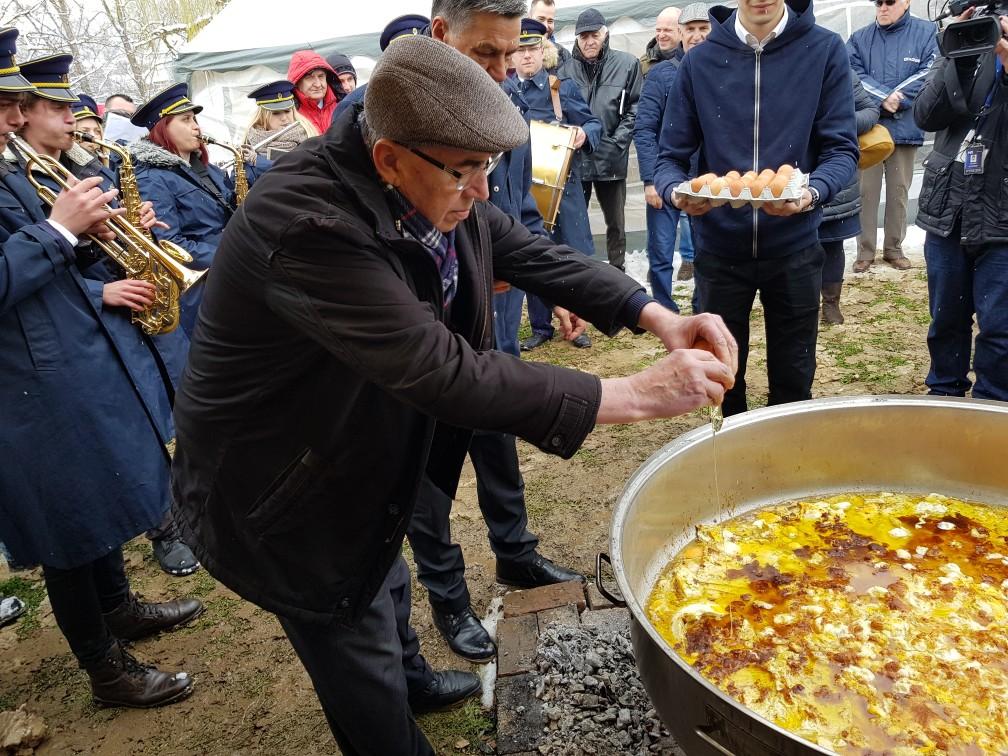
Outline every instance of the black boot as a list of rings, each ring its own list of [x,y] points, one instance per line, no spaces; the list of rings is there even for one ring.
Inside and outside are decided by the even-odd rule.
[[[842,282],[837,283],[822,284],[822,298],[821,319],[823,323],[834,325],[844,324],[844,318],[839,306],[842,286]]]
[[[170,673],[162,672],[150,665],[140,663],[117,642],[102,661],[92,665],[87,669],[95,702],[99,705],[136,708],[151,708],[176,702],[189,696],[193,688],[192,681],[186,672]]]
[[[430,683],[421,691],[410,693],[408,699],[412,712],[416,715],[453,708],[481,690],[480,679],[473,673],[454,670],[446,670],[441,672],[436,672]]]
[[[545,334],[537,333],[533,333],[529,338],[525,339],[520,342],[520,351],[531,351],[549,342],[552,338],[552,336],[546,336]]]
[[[585,581],[585,577],[579,573],[557,565],[537,552],[533,552],[532,556],[519,562],[498,559],[496,563],[496,581],[502,584],[523,589],[537,587],[570,581]]]
[[[189,547],[179,538],[175,535],[169,535],[164,537],[151,540],[152,548],[155,557],[163,571],[173,576],[185,576],[193,573],[200,569],[200,564]]]
[[[198,599],[184,599],[161,603],[142,603],[135,594],[130,593],[120,606],[111,612],[102,614],[112,635],[121,640],[134,641],[163,631],[181,627],[199,617],[204,612],[204,607]]]
[[[495,643],[474,613],[470,605],[457,613],[440,612],[432,606],[431,611],[434,623],[454,653],[469,661],[477,663],[487,663],[495,657],[497,649]]]

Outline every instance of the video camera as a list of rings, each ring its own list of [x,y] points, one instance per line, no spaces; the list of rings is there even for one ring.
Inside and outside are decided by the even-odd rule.
[[[966,20],[950,22],[937,33],[937,40],[941,53],[948,58],[955,58],[975,56],[992,50],[1003,35],[999,20],[1000,15],[1008,15],[1008,0],[950,0],[947,11],[938,17],[936,21],[951,17],[957,17],[970,8],[976,8],[972,17]]]

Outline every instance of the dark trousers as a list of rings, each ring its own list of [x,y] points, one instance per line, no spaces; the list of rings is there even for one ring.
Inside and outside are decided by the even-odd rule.
[[[476,474],[479,506],[488,529],[490,546],[499,560],[516,561],[528,558],[538,545],[538,538],[527,531],[528,522],[524,496],[524,483],[519,469],[515,438],[507,433],[475,432],[468,452]],[[452,542],[449,517],[453,501],[425,475],[421,483],[415,508],[407,533],[414,555],[419,580],[427,588],[432,606],[439,611],[455,613],[469,605],[470,597],[464,575],[465,566],[461,547]]]
[[[81,667],[88,668],[104,659],[115,641],[106,624],[102,614],[114,611],[129,595],[129,582],[126,576],[121,548],[117,548],[105,556],[82,566],[70,569],[63,569],[43,565],[43,576],[56,621]]]
[[[960,232],[958,224],[949,238],[943,238],[931,233],[926,234],[924,250],[928,276],[929,303],[932,320],[927,337],[931,366],[926,382],[931,394],[964,396],[972,387],[968,375],[971,363],[977,377],[972,389],[972,397],[1008,401],[1008,244],[991,245],[978,254],[972,254],[959,243]],[[978,328],[974,346],[973,333],[974,314]]]
[[[845,257],[843,240],[836,241],[827,241],[821,242],[825,255],[822,276],[822,285],[839,283],[843,283],[843,278]]]
[[[749,322],[754,299],[758,292],[764,310],[767,348],[767,369],[769,385],[768,405],[810,399],[816,364],[816,347],[824,254],[822,247],[816,244],[781,258],[769,259],[728,257],[702,250],[695,257],[695,274],[702,311],[720,315],[739,344],[739,366],[734,387],[724,395],[723,411],[726,416],[746,411],[746,365],[749,349]]]
[[[145,537],[152,541],[163,539],[176,539],[181,538],[174,520],[173,511],[170,503],[167,510],[161,522],[154,528],[152,528],[145,532]]]
[[[433,673],[420,653],[418,639],[409,624],[410,606],[410,573],[401,556],[393,565],[380,589],[358,625],[352,628],[336,625],[322,625],[280,616],[279,621],[310,677],[337,744],[344,756],[410,756],[435,753],[417,726],[408,702],[408,693],[421,691],[432,679]]]
[[[597,194],[606,225],[607,256],[610,264],[622,271],[625,267],[625,252],[626,246],[625,223],[626,179],[603,181],[582,181],[587,205],[590,201],[594,189]]]

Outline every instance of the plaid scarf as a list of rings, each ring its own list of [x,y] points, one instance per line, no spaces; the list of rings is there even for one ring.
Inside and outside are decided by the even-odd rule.
[[[459,267],[457,255],[454,247],[455,231],[453,230],[446,235],[442,233],[413,206],[406,197],[393,187],[388,187],[386,191],[388,204],[396,221],[397,228],[402,232],[404,237],[417,241],[428,251],[439,271],[443,289],[444,307],[449,306],[457,291]]]

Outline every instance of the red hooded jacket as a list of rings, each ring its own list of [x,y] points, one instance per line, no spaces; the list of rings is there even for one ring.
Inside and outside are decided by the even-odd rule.
[[[337,74],[326,60],[316,52],[309,50],[300,50],[292,55],[287,74],[287,80],[295,84],[309,72],[318,69],[325,70],[328,84],[321,109],[314,99],[309,98],[295,88],[294,92],[299,113],[315,126],[319,135],[325,133],[331,123],[333,113],[340,99],[334,91],[334,82],[339,80]]]

